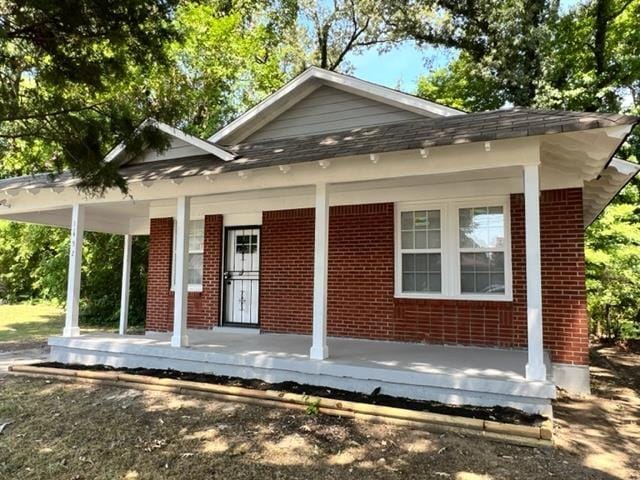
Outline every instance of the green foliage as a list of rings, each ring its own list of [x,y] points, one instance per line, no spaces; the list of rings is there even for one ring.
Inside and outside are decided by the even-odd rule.
[[[553,3],[544,4],[539,18],[523,15],[513,16],[515,4],[520,4],[520,10],[531,2],[524,0],[480,6],[482,13],[474,18],[466,18],[468,3],[450,6],[458,15],[445,18],[443,23],[413,21],[414,34],[423,34],[443,45],[452,44],[461,50],[458,55],[446,68],[431,73],[421,78],[418,85],[418,94],[462,109],[473,111],[499,107],[506,103],[583,111],[614,111],[633,114],[640,113],[640,31],[637,27],[640,10],[640,0],[593,0],[576,6],[560,14]],[[586,231],[586,266],[588,303],[592,332],[614,338],[640,335],[640,181],[635,179]],[[527,54],[525,46],[532,43],[538,45],[535,54],[539,69],[534,78],[517,72],[523,65],[516,57]],[[636,131],[628,138],[618,155],[633,161],[640,155],[640,139]],[[447,26],[464,18],[462,30],[447,30]],[[508,72],[506,59],[513,59],[515,72]],[[509,31],[521,33],[508,42],[505,33]],[[516,91],[529,92],[530,96],[514,95]],[[494,23],[482,23],[483,18],[494,18]],[[479,39],[477,29],[483,32]]]
[[[637,185],[629,185],[621,196],[629,201],[620,201],[608,207],[602,215],[587,229],[586,246],[586,259],[588,300],[592,333],[612,338],[640,337],[640,198]]]
[[[66,298],[69,239],[69,232],[64,229],[35,225],[20,224],[2,221],[0,227],[0,299],[7,303],[35,299],[48,300],[63,304]],[[121,236],[93,233],[87,233],[84,240],[81,300],[81,315],[84,324],[116,324],[119,316],[123,240]],[[130,300],[130,324],[139,324],[144,321],[146,304],[147,240],[143,237],[135,237],[133,249]]]
[[[3,0],[0,27],[0,159],[5,174],[70,170],[82,179],[84,188],[93,190],[116,186],[126,188],[115,167],[102,162],[103,156],[117,138],[130,135],[136,126],[150,111],[149,103],[140,90],[133,98],[121,94],[130,85],[136,85],[132,71],[142,76],[149,72],[149,66],[166,62],[164,44],[176,35],[171,19],[175,0],[155,0],[143,2],[134,0]]]

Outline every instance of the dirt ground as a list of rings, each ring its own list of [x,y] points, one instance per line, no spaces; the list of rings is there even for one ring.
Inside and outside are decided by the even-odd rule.
[[[593,350],[594,396],[584,399],[561,398],[555,407],[557,426],[557,449],[537,449],[519,447],[451,433],[429,433],[396,426],[367,424],[347,419],[313,415],[285,410],[221,402],[160,392],[142,392],[117,388],[22,377],[0,375],[0,479],[157,479],[162,478],[199,479],[203,478],[246,479],[450,479],[459,480],[498,479],[639,479],[640,439],[640,356],[605,347]]]

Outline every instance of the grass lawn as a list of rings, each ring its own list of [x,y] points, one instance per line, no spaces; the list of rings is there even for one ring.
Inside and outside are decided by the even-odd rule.
[[[45,341],[48,336],[61,333],[64,323],[64,313],[61,307],[51,304],[26,304],[6,305],[0,305],[0,344],[13,343],[33,343]]]
[[[594,381],[596,396],[585,399],[562,399],[556,409],[557,447],[553,449],[535,449],[504,444],[451,432],[431,433],[398,426],[376,424],[281,409],[246,405],[166,392],[129,390],[121,388],[17,376],[0,376],[0,424],[9,423],[0,436],[0,479],[198,479],[221,478],[226,480],[265,479],[403,480],[408,479],[490,480],[507,479],[638,479],[640,454],[639,430],[640,392],[628,376],[640,366],[640,356],[611,351],[596,352],[602,360],[595,359]]]
[[[53,304],[42,303],[34,304],[24,303],[12,305],[0,305],[0,351],[12,350],[36,347],[43,344],[49,336],[61,334],[64,324],[64,309]],[[116,329],[104,327],[104,331],[116,331]],[[82,328],[83,331],[101,329],[96,327],[88,329]]]

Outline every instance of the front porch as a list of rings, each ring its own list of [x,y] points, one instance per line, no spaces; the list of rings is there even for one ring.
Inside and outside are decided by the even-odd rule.
[[[139,367],[177,370],[260,379],[272,383],[289,381],[367,393],[378,387],[386,394],[453,404],[496,405],[509,406],[529,412],[551,415],[550,400],[555,397],[555,386],[549,381],[532,381],[526,379],[527,350],[431,345],[329,337],[328,342],[332,357],[322,360],[309,359],[310,336],[287,334],[255,334],[213,329],[215,330],[189,330],[190,348],[171,347],[171,334],[154,333],[143,336],[98,334],[50,338],[51,360],[65,363],[102,364],[118,367]]]

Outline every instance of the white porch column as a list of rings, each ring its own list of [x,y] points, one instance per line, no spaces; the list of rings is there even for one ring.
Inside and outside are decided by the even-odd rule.
[[[65,326],[63,330],[63,336],[67,337],[80,336],[79,321],[79,302],[81,277],[82,254],[85,219],[85,205],[74,204],[72,210],[68,275]]]
[[[313,317],[312,346],[310,350],[310,359],[321,360],[328,357],[327,336],[327,320],[326,316],[327,308],[328,249],[329,203],[327,185],[323,183],[316,185],[315,224],[314,263]]]
[[[124,235],[124,243],[123,264],[122,273],[121,296],[120,314],[119,333],[121,335],[125,335],[127,330],[128,322],[130,288],[131,259],[132,251],[132,236],[127,234],[128,235]]]
[[[544,362],[543,345],[541,274],[540,229],[540,221],[539,198],[540,193],[539,180],[539,165],[528,165],[523,167],[524,173],[525,225],[526,251],[527,315],[528,337],[528,362],[526,368],[526,379],[531,380],[546,380],[546,370]]]
[[[176,254],[175,265],[174,318],[173,335],[171,341],[172,347],[188,347],[187,324],[188,278],[188,244],[190,212],[190,197],[178,197],[177,202],[176,229],[176,243],[175,248]]]

